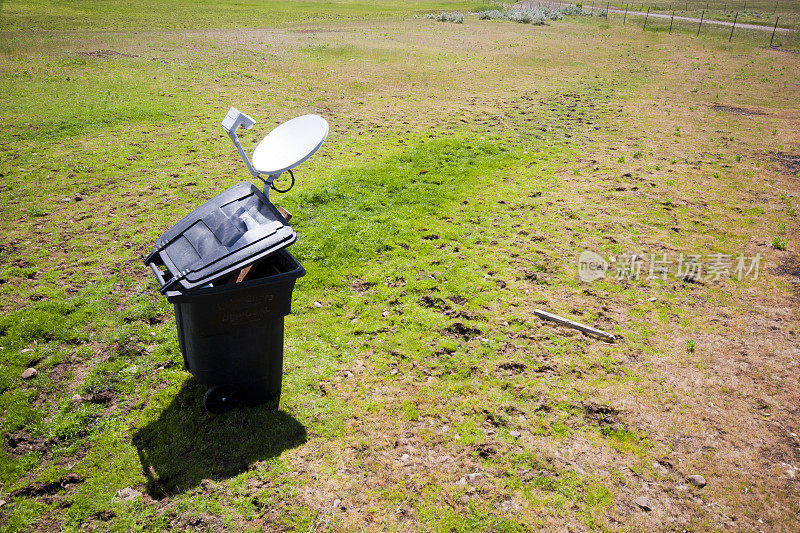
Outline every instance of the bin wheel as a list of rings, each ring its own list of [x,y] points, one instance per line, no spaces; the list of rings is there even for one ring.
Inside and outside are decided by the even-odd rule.
[[[238,387],[230,385],[210,387],[205,393],[203,401],[205,409],[212,414],[223,414],[233,409],[242,403],[242,396]]]

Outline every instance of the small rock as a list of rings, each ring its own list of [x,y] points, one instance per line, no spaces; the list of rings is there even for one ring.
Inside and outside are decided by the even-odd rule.
[[[384,318],[389,316],[390,314],[390,312],[388,311],[384,311],[383,310],[382,315]]]
[[[37,375],[38,371],[34,368],[28,368],[22,372],[21,377],[23,380],[27,380],[31,379]]]
[[[484,475],[480,473],[471,473],[467,475],[467,482],[470,484],[474,484],[478,482],[484,478]]]
[[[0,507],[1,507],[5,506],[6,502],[5,500],[0,500]]]
[[[410,461],[411,457],[409,454],[405,453],[401,456],[401,461],[406,462]]]
[[[142,493],[130,487],[125,488],[120,490],[116,492],[116,497],[121,501],[129,501],[133,500],[142,496]]]
[[[323,306],[323,304],[322,303],[318,301],[314,301],[313,306],[316,308],[322,308]]]
[[[651,297],[646,300],[649,302],[653,302],[657,301],[657,298],[655,297]]]
[[[653,462],[652,465],[653,469],[657,472],[662,475],[664,475],[668,474],[668,472],[667,468],[663,465],[657,462]]]
[[[350,378],[354,377],[354,375],[353,373],[349,371],[345,371],[344,373],[344,377],[346,378]]]
[[[634,503],[644,511],[648,512],[652,510],[652,505],[649,499],[645,496],[642,496],[635,498]]]
[[[696,474],[688,477],[687,480],[690,484],[700,488],[706,486],[707,482],[705,478],[701,475]]]
[[[517,438],[521,436],[521,434],[519,431],[513,430],[509,432],[509,436]]]
[[[83,400],[82,396],[78,394],[76,394],[71,397],[71,402],[74,403],[81,403]]]
[[[390,371],[390,375],[396,375],[398,372],[398,370],[396,369],[391,369]]]
[[[25,348],[20,351],[20,353],[28,353],[33,351],[33,349],[31,348]]]
[[[336,508],[340,507],[342,500],[338,498],[336,499],[335,499],[333,503],[333,507]]]
[[[74,196],[74,200],[77,201],[82,201],[83,199],[82,195],[78,193],[77,192]]]

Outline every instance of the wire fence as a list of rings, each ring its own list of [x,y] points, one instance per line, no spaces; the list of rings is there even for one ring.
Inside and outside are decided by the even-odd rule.
[[[593,0],[571,1],[549,0],[545,1],[518,2],[510,8],[544,6],[560,8],[571,5],[577,6],[588,12],[605,16],[611,21],[653,32],[692,34],[696,37],[733,42],[749,42],[763,46],[794,52],[800,52],[800,0],[641,0],[627,1]]]
[[[698,38],[725,39],[730,42],[749,42],[769,47],[796,51],[800,50],[800,26],[796,12],[791,12],[787,14],[771,13],[767,17],[763,12],[747,11],[725,11],[715,10],[713,5],[706,9],[695,10],[690,2],[679,2],[685,9],[675,8],[676,1],[650,5],[646,2],[629,2],[622,5],[609,3],[608,16],[617,19],[621,17],[623,24],[628,24],[634,27],[640,25],[643,30],[672,33],[692,33]],[[728,3],[722,6],[732,6]],[[685,8],[688,3],[689,11]],[[743,0],[740,5],[745,5]]]

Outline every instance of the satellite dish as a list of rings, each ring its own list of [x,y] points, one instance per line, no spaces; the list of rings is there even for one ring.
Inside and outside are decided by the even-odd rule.
[[[279,192],[287,192],[294,184],[294,176],[290,170],[306,160],[320,148],[327,136],[329,129],[327,121],[320,116],[311,114],[300,116],[281,124],[270,132],[257,146],[253,154],[252,163],[247,156],[236,134],[238,127],[251,128],[255,122],[252,118],[231,106],[221,125],[233,142],[252,176],[257,177],[266,183],[264,192],[268,195],[270,187]],[[271,183],[287,170],[293,176],[289,189],[281,190],[274,187]]]
[[[253,166],[259,173],[271,176],[278,175],[293,168],[306,160],[320,148],[327,136],[329,129],[327,121],[318,115],[309,114],[295,118],[283,123],[271,131],[256,147],[252,159]]]

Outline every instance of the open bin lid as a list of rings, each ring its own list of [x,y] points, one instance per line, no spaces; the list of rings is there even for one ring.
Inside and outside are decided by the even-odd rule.
[[[159,283],[161,294],[179,285],[186,290],[201,287],[272,254],[293,243],[296,239],[296,233],[262,192],[250,182],[241,182],[208,201],[176,224],[155,241],[155,249],[143,261],[152,269]]]

